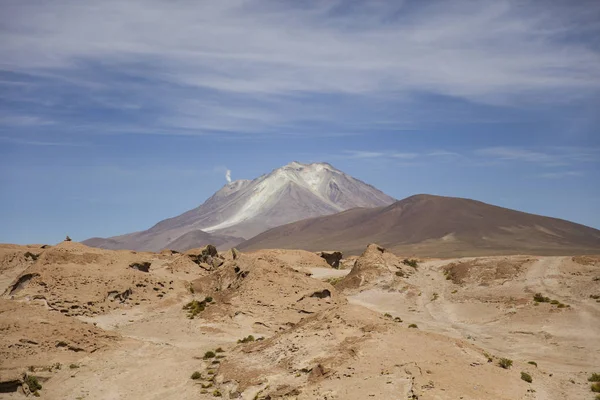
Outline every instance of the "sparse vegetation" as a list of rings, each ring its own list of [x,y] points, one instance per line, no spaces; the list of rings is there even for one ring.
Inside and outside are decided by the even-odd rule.
[[[505,369],[509,369],[512,366],[513,362],[511,359],[503,358],[502,357],[499,361],[499,366]]]
[[[412,323],[412,324],[409,325],[408,328],[418,328],[417,324]]]
[[[215,352],[211,351],[207,351],[203,357],[203,359],[208,360],[206,359],[214,358],[216,356]]]
[[[432,301],[434,301],[438,299],[439,297],[438,293],[436,292],[434,292],[432,297],[431,300]]]
[[[395,322],[399,322],[400,323],[404,321],[399,317],[395,317],[394,320]]]
[[[27,258],[29,258],[34,261],[38,259],[39,255],[40,254],[35,254],[28,251],[29,252],[24,253],[24,257]]]
[[[30,391],[34,393],[42,389],[42,385],[41,385],[36,377],[31,375],[27,375],[25,378],[25,383],[29,388]]]
[[[214,351],[217,353],[222,353],[225,351],[220,347],[219,347]]]
[[[404,264],[408,266],[412,267],[416,269],[418,268],[418,261],[415,259],[405,259],[401,262]]]
[[[206,299],[202,301],[194,300],[193,300],[185,305],[184,304],[183,310],[186,310],[188,313],[188,319],[192,319],[201,312],[205,310],[207,303]],[[212,297],[211,300],[212,302]]]
[[[484,355],[487,359],[488,363],[489,363],[493,362],[493,358],[489,353],[485,352],[484,351]]]
[[[74,364],[70,364],[69,367],[71,369],[75,369],[79,368],[79,365],[72,363]]]
[[[255,339],[253,335],[250,335],[246,337],[238,340],[237,342],[240,343],[246,343],[255,341]]]
[[[213,298],[209,296],[207,296],[204,301],[207,303],[211,303],[213,300]]]
[[[600,382],[596,382],[591,385],[591,391],[596,393],[600,393]]]
[[[218,390],[214,390],[213,392],[213,396],[216,397],[221,397],[222,395],[220,391]]]
[[[211,388],[213,385],[213,384],[209,382],[210,383],[202,383],[201,386],[203,389]]]
[[[529,361],[528,364],[533,365],[536,367],[538,366],[536,362],[534,361]]]
[[[536,306],[539,303],[549,303],[553,305],[555,305],[559,308],[563,308],[570,307],[569,305],[566,305],[557,300],[553,299],[551,299],[548,297],[543,296],[541,293],[536,293],[533,298]]]
[[[201,373],[199,371],[195,371],[191,376],[192,381],[193,380],[197,380],[202,378]]]
[[[600,299],[600,295],[590,295],[589,297],[596,300]]]
[[[529,383],[532,383],[532,379],[531,375],[526,372],[521,372],[521,378],[524,382],[525,381]]]
[[[343,280],[344,277],[331,277],[333,278],[329,278],[325,281],[327,282],[333,286],[334,286],[342,280]]]
[[[395,275],[399,277],[405,277],[405,275],[404,271],[400,270],[399,270],[395,272]]]
[[[600,374],[596,373],[593,373],[588,379],[589,382],[600,382]]]
[[[388,318],[392,318],[392,315],[390,313],[386,313],[385,312],[384,317]]]
[[[535,302],[547,302],[549,303],[551,301],[549,297],[545,297],[540,293],[536,293],[533,298]]]

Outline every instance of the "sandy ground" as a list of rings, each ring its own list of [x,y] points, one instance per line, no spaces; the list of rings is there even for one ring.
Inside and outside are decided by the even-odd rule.
[[[593,399],[586,377],[600,369],[600,303],[589,296],[600,293],[600,261],[586,265],[574,262],[570,257],[494,257],[424,261],[415,269],[402,266],[406,274],[401,278],[390,273],[394,280],[337,293],[336,289],[320,281],[346,276],[351,271],[330,269],[311,255],[278,251],[227,262],[210,276],[174,258],[156,257],[150,273],[157,281],[175,280],[170,295],[139,304],[107,307],[104,312],[69,317],[118,336],[119,340],[99,352],[66,353],[62,368],[38,374],[43,380],[42,399],[213,399],[217,397],[249,399],[278,398],[295,399],[537,399]],[[191,293],[190,285],[196,288],[214,287],[214,303],[195,319],[188,319],[182,307],[193,299],[205,298],[204,288]],[[571,307],[560,308],[547,302],[536,305],[531,298],[538,292]],[[120,263],[110,261],[105,268],[116,268],[111,274],[138,282],[136,275],[120,273]],[[449,279],[447,269],[454,264],[457,271],[467,270],[459,284]],[[501,356],[514,360],[514,367],[506,371],[496,365]],[[28,297],[12,300],[43,307],[30,299],[36,290],[27,287]],[[202,359],[205,352],[221,348],[220,358]],[[520,380],[520,371],[528,371],[534,379],[531,385]],[[237,341],[250,335],[263,340],[244,345]],[[19,393],[0,393],[0,398],[23,398]],[[201,380],[189,379],[194,370],[202,374]],[[2,280],[14,279],[14,267]],[[0,379],[7,372],[0,361]],[[70,275],[73,283],[85,288],[80,281]],[[7,352],[15,342],[6,343]],[[174,271],[172,265],[185,265]],[[77,300],[78,292],[68,294]]]

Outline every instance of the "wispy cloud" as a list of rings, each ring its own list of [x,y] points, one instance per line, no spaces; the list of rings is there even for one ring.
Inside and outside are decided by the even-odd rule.
[[[0,126],[11,126],[22,127],[35,126],[52,125],[55,121],[48,120],[37,116],[25,115],[6,115],[4,116],[0,116]]]
[[[475,150],[474,152],[476,156],[483,157],[490,160],[503,161],[525,162],[549,167],[570,165],[575,163],[600,162],[600,151],[594,148],[584,149],[577,149],[566,147],[557,147],[540,150],[517,147],[489,147]]]
[[[434,158],[460,157],[460,154],[453,152],[440,150],[416,152],[406,152],[384,151],[353,150],[352,150],[343,150],[342,152],[341,158],[357,159],[371,159],[394,160],[415,160],[421,158]]]
[[[0,141],[8,142],[13,144],[27,146],[56,146],[75,147],[79,147],[90,146],[86,143],[70,142],[59,141],[61,142],[48,141],[32,140],[1,136],[0,137]]]
[[[558,179],[570,177],[579,177],[584,175],[585,174],[581,171],[560,171],[556,172],[550,172],[537,175],[538,177],[546,179]]]
[[[403,2],[367,2],[350,4],[344,1],[274,2],[251,2],[236,0],[222,2],[104,1],[95,3],[60,0],[49,2],[26,0],[4,4],[1,17],[0,70],[10,75],[1,77],[0,90],[12,81],[33,84],[26,95],[31,101],[44,96],[60,110],[81,107],[80,98],[91,106],[121,111],[111,122],[114,126],[127,116],[127,123],[140,126],[139,133],[193,133],[220,132],[253,133],[284,133],[314,125],[327,125],[323,132],[336,129],[341,132],[367,132],[382,121],[392,129],[406,129],[418,113],[397,113],[398,103],[409,104],[423,94],[448,97],[474,103],[528,107],[584,99],[600,90],[600,55],[591,38],[597,37],[600,8],[593,2],[571,3],[568,7],[542,2],[452,1],[408,6]],[[13,89],[11,96],[24,96]],[[146,122],[140,117],[152,113]]]

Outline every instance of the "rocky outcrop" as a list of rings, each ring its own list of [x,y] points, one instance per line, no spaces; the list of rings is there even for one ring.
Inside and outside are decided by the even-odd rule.
[[[131,264],[130,263],[130,268],[143,272],[149,272],[149,267],[150,269],[151,263],[149,262],[136,262]]]
[[[317,252],[317,256],[318,255],[324,259],[325,259],[327,263],[331,266],[336,269],[340,269],[340,262],[343,256],[342,252],[336,251],[320,251],[322,252]]]
[[[220,267],[224,262],[224,257],[218,254],[216,247],[212,245],[208,245],[202,248],[189,250],[185,253],[193,262],[197,264],[201,267],[207,270],[213,270]]]
[[[354,266],[348,275],[335,286],[339,290],[364,290],[374,286],[387,287],[391,287],[402,276],[408,275],[410,271],[403,267],[402,261],[384,248],[376,244],[370,244],[363,253],[356,261]]]

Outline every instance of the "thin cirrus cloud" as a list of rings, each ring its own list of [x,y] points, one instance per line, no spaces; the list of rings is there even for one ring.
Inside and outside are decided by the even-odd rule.
[[[32,105],[41,98],[49,107],[36,109],[39,113],[52,112],[52,105],[64,111],[69,100],[96,108],[117,109],[111,119],[112,126],[102,126],[102,132],[118,131],[120,126],[136,125],[136,133],[204,133],[209,132],[274,133],[336,127],[341,131],[368,131],[365,127],[383,119],[399,127],[419,124],[394,112],[398,103],[409,108],[423,94],[445,96],[476,104],[533,106],[583,100],[600,90],[600,55],[593,45],[600,8],[594,1],[563,5],[559,2],[457,1],[433,3],[391,2],[251,2],[240,0],[221,2],[116,1],[90,2],[63,0],[48,2],[25,0],[5,3],[0,18],[1,33],[0,90],[9,88],[11,82],[28,82],[28,93],[13,89],[1,96],[4,101]],[[55,116],[66,123],[83,113]],[[395,107],[381,105],[393,102]]]
[[[543,168],[563,167],[573,165],[587,165],[600,163],[600,149],[592,148],[585,149],[568,147],[535,149],[519,147],[486,147],[460,153],[446,150],[428,150],[417,152],[374,151],[362,150],[345,150],[341,152],[340,158],[357,159],[370,159],[386,161],[395,159],[400,160],[413,160],[425,158],[442,162],[455,162],[460,160],[463,164],[468,165],[490,166],[505,163],[516,164],[514,163],[528,164]],[[536,175],[545,178],[557,178],[582,175],[581,171],[557,171]]]
[[[595,148],[582,149],[565,147],[563,148],[555,148],[544,150],[533,150],[524,148],[512,147],[489,147],[475,150],[475,155],[499,161],[515,161],[536,164],[549,167],[556,166],[562,166],[579,163],[595,163],[600,162],[600,150]]]
[[[538,177],[546,179],[557,179],[573,177],[580,177],[584,175],[583,171],[560,171],[556,172],[550,172],[537,175]]]

